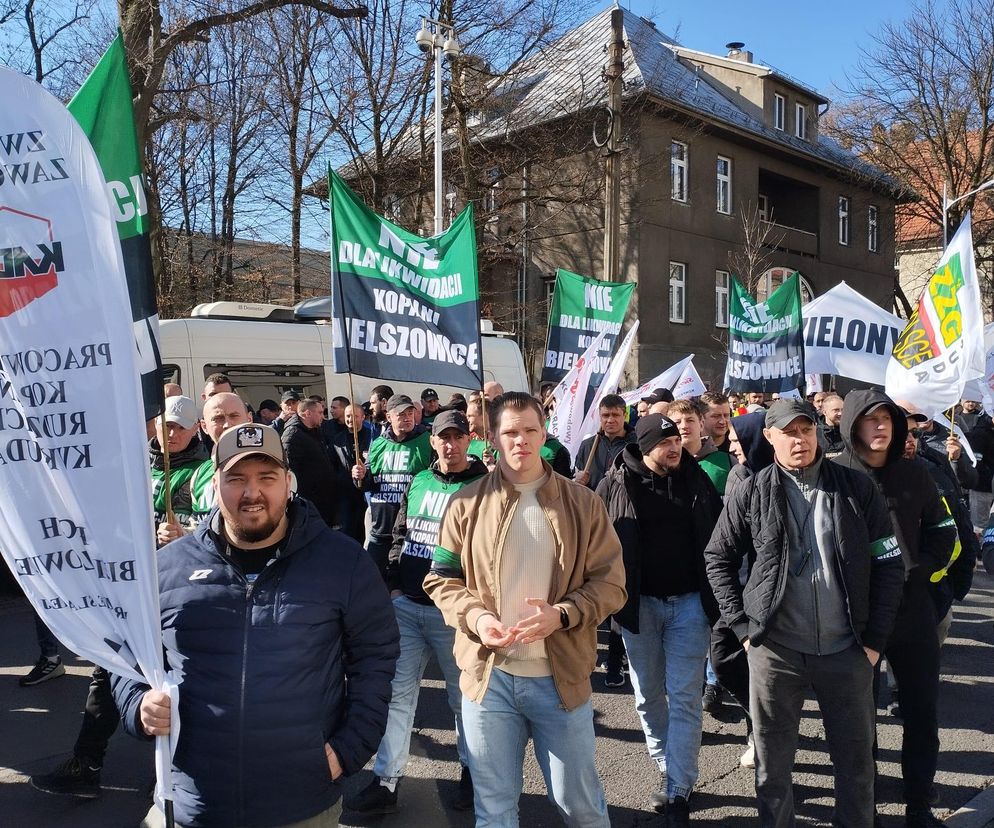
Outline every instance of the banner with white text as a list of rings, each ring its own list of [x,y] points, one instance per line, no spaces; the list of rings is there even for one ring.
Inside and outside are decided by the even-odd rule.
[[[593,367],[591,388],[598,389],[611,361],[635,286],[635,282],[621,283],[608,282],[586,277],[560,269],[557,273],[554,293],[550,311],[545,360],[541,377],[541,382],[560,382],[598,334],[605,333],[601,348]]]
[[[735,392],[751,391],[771,393],[781,393],[802,387],[805,379],[805,367],[802,332],[800,287],[799,275],[795,272],[763,302],[756,302],[733,276],[729,307],[729,343],[724,388]]]
[[[331,211],[331,254],[335,372],[352,372],[378,379],[419,382],[481,389],[483,381],[476,246],[472,205],[466,206],[443,235],[424,239],[392,223],[370,210],[331,168],[328,174]]]
[[[0,549],[17,582],[49,628],[70,650],[119,674],[160,687],[164,684],[150,484],[136,344],[118,233],[101,167],[84,132],[63,105],[34,81],[0,67],[0,110],[6,113],[0,153],[4,170],[10,171],[0,186],[0,455]]]

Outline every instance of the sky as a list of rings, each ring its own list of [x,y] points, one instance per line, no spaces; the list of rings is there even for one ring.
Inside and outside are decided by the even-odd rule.
[[[846,89],[846,73],[855,70],[861,48],[873,47],[872,37],[884,22],[901,22],[910,12],[909,0],[833,0],[817,2],[810,0],[690,0],[670,6],[657,0],[624,0],[621,5],[653,21],[661,32],[674,37],[685,47],[721,55],[726,54],[725,43],[740,41],[753,53],[755,62],[770,65],[794,77],[830,99],[840,100],[839,90]]]

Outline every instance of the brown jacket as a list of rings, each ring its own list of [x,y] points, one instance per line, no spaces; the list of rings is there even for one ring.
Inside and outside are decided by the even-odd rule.
[[[554,632],[544,640],[554,680],[564,708],[571,710],[583,704],[591,695],[590,675],[596,663],[596,628],[602,620],[626,604],[625,577],[619,541],[601,500],[590,490],[552,472],[550,465],[544,463],[549,479],[536,493],[555,535],[557,561],[549,603],[567,610],[570,627]],[[486,691],[496,653],[482,645],[475,630],[478,619],[487,612],[496,615],[500,600],[500,554],[518,496],[512,485],[503,479],[500,467],[452,496],[444,517],[431,572],[424,581],[424,588],[456,633],[454,656],[461,670],[460,688],[467,697],[480,703]]]

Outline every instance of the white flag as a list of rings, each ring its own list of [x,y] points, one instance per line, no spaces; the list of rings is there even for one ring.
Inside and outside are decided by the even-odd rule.
[[[705,393],[707,389],[693,363],[694,353],[686,357],[653,378],[634,389],[621,395],[628,405],[638,404],[642,397],[648,396],[656,388],[665,388],[672,391],[675,399],[688,399]]]
[[[584,438],[599,431],[599,403],[605,396],[616,393],[636,336],[640,322],[636,320],[628,332],[604,375],[604,378],[585,417],[584,423],[580,430]]]
[[[970,214],[968,213],[943,255],[920,297],[916,308],[894,347],[886,372],[886,392],[893,399],[908,399],[931,417],[958,403],[968,382],[985,376],[985,351],[983,333],[982,307],[974,260]]]
[[[583,436],[582,428],[586,409],[586,401],[592,377],[597,372],[599,360],[597,356],[605,342],[607,334],[603,330],[594,339],[553,392],[555,407],[547,429],[567,448],[571,457],[575,457]]]

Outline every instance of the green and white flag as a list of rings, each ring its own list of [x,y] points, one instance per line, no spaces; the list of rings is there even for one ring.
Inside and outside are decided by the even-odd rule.
[[[541,378],[542,382],[560,382],[601,331],[605,335],[591,379],[591,388],[598,388],[611,361],[635,286],[635,282],[623,283],[608,282],[586,277],[561,269],[557,271],[555,289],[550,314],[545,363]]]
[[[119,33],[67,107],[89,139],[103,171],[123,257],[138,355],[145,420],[159,416],[164,402],[159,345],[158,314],[147,217],[148,209],[142,178],[141,158],[134,118],[132,94],[122,34]]]
[[[798,274],[794,273],[764,302],[756,302],[742,285],[733,276],[729,307],[729,341],[725,383],[725,388],[735,392],[753,391],[771,393],[784,393],[804,386],[805,376],[801,308],[800,281]]]
[[[329,168],[329,185],[331,212],[331,257],[335,371],[356,373],[385,380],[409,381],[469,388],[482,388],[483,378],[479,324],[479,297],[476,246],[472,206],[465,207],[445,233],[425,240],[376,214]]]

